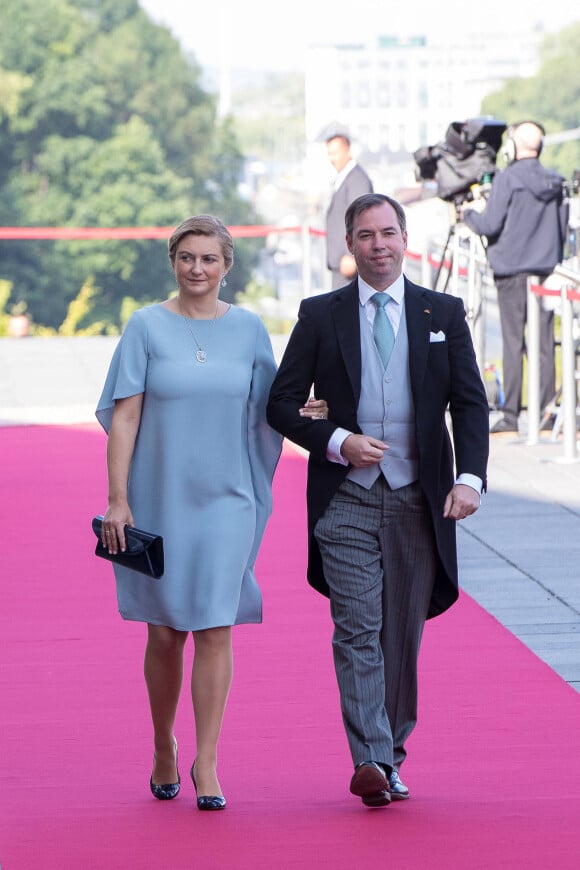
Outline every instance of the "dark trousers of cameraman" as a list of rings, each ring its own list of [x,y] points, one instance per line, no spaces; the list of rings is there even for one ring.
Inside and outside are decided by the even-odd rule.
[[[517,427],[517,420],[522,407],[522,372],[523,358],[526,351],[525,333],[527,316],[527,287],[528,273],[502,278],[495,276],[503,346],[503,384],[504,396],[503,415],[505,420]],[[555,396],[554,311],[546,310],[542,302],[540,313],[540,400],[542,415]],[[548,275],[538,276],[540,285],[544,282]]]

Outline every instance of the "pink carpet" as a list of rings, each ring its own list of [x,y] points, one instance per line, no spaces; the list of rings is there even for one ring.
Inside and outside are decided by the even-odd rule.
[[[265,624],[235,630],[235,679],[221,743],[221,780],[229,805],[225,813],[203,814],[195,810],[193,789],[187,775],[194,750],[191,708],[184,694],[177,725],[183,788],[175,802],[157,803],[148,792],[152,747],[142,669],[144,626],[124,622],[117,616],[111,568],[94,557],[90,517],[105,508],[105,437],[97,427],[22,427],[0,429],[2,584],[0,686],[0,864],[3,870],[45,870],[181,868],[334,868],[394,867],[400,870],[507,868],[577,868],[580,821],[580,696],[464,594],[451,612],[428,625],[422,652],[420,722],[410,742],[404,777],[412,789],[412,800],[378,811],[367,810],[347,792],[351,768],[340,718],[330,650],[331,631],[326,602],[305,585],[304,460],[288,449],[284,454],[275,479],[275,509],[258,565],[265,603]]]

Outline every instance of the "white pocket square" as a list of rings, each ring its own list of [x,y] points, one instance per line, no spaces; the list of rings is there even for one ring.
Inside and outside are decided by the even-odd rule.
[[[446,339],[445,333],[442,330],[437,332],[430,332],[429,337],[429,342],[444,342]]]

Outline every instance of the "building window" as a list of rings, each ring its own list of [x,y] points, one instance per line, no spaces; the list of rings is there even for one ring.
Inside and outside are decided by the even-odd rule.
[[[363,147],[368,147],[370,139],[370,131],[368,125],[360,125],[357,131],[357,138]]]
[[[391,104],[391,87],[389,82],[382,80],[377,83],[377,97],[376,102],[378,106],[383,107],[389,107]]]
[[[358,86],[358,100],[357,105],[361,107],[365,107],[369,106],[370,100],[370,89],[368,81],[360,82]]]

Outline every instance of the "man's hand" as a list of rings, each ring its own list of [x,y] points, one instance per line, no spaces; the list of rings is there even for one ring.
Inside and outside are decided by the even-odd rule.
[[[341,447],[341,455],[347,460],[349,464],[356,468],[373,466],[380,463],[383,457],[384,451],[388,449],[387,444],[375,438],[360,434],[350,434],[344,441]]]
[[[459,216],[462,221],[466,211],[472,210],[480,213],[484,211],[486,207],[486,200],[482,197],[469,201],[462,203],[459,209]]]
[[[445,501],[443,514],[444,518],[448,518],[456,520],[461,520],[476,512],[480,505],[480,497],[476,490],[465,484],[456,484],[447,496]]]
[[[349,279],[353,278],[357,271],[355,259],[351,254],[346,254],[341,257],[339,268],[342,275]]]

